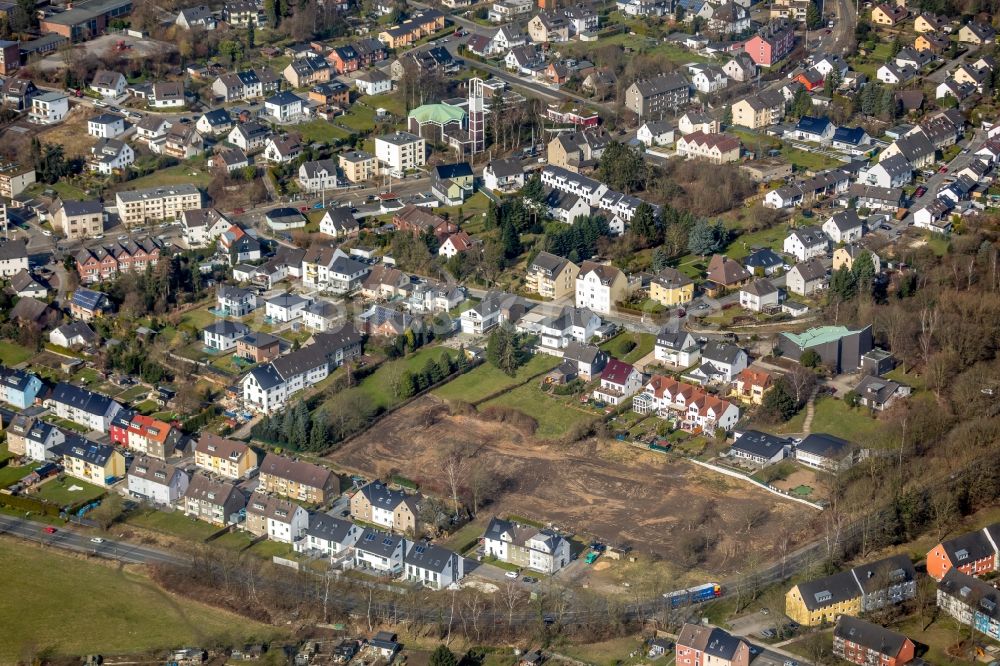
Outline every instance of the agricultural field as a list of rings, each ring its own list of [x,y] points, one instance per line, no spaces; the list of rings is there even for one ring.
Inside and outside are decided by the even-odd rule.
[[[694,466],[676,457],[659,455],[621,443],[593,439],[562,445],[520,431],[508,424],[489,421],[475,414],[450,415],[447,404],[435,395],[425,396],[381,419],[375,426],[328,456],[329,460],[344,470],[372,478],[386,475],[405,459],[405,474],[428,493],[448,494],[440,472],[442,455],[453,444],[476,443],[475,461],[492,470],[503,489],[490,508],[491,514],[514,514],[613,542],[638,544],[669,561],[675,561],[684,524],[698,507],[712,505],[702,522],[721,535],[704,556],[703,566],[721,576],[732,572],[734,561],[725,552],[735,541],[745,544],[740,523],[750,514],[759,517],[758,533],[787,532],[797,544],[808,538],[816,514],[810,509]],[[750,540],[764,558],[776,554],[773,539]]]
[[[190,644],[211,644],[266,639],[276,635],[276,630],[245,618],[167,593],[144,575],[65,555],[8,539],[0,539],[0,561],[4,561],[6,597],[17,602],[0,605],[0,625],[4,628],[0,648],[0,663],[15,663],[25,657],[25,650],[77,657],[91,653],[109,655],[143,652]]]

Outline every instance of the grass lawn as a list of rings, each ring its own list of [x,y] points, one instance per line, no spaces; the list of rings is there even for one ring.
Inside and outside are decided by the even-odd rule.
[[[184,184],[189,184],[202,188],[206,188],[211,179],[211,175],[208,171],[189,165],[183,164],[156,171],[146,176],[130,181],[122,187],[120,191],[127,190],[134,190],[164,186]]]
[[[945,235],[928,233],[926,239],[927,245],[938,257],[946,255],[950,247],[950,239]]]
[[[484,363],[478,367],[435,390],[434,394],[443,399],[450,400],[462,400],[468,402],[476,402],[503,389],[517,386],[535,375],[553,368],[560,362],[558,358],[544,354],[536,354],[511,377],[488,363]]]
[[[139,398],[145,398],[150,393],[150,389],[145,386],[140,385],[131,387],[115,397],[120,402],[130,402]]]
[[[865,409],[851,409],[841,400],[830,397],[821,397],[816,400],[815,407],[815,414],[811,427],[811,432],[831,434],[855,442],[872,435],[879,429],[878,421],[870,417]],[[807,409],[803,408],[797,415],[781,426],[780,431],[790,433],[801,432]]]
[[[787,235],[786,225],[782,224],[768,229],[759,230],[755,232],[742,234],[735,238],[726,249],[724,253],[732,259],[739,260],[748,256],[753,249],[767,247],[781,254],[784,239]]]
[[[629,636],[588,644],[572,644],[558,647],[558,651],[567,656],[591,664],[600,666],[638,663],[646,661],[641,638],[634,636]],[[640,655],[636,659],[628,656],[634,651],[639,651]]]
[[[264,559],[270,559],[274,556],[285,557],[293,552],[292,545],[275,541],[265,540],[256,544],[246,551]]]
[[[485,529],[485,523],[478,521],[471,521],[445,539],[439,540],[438,544],[446,548],[453,550],[461,548],[465,548],[468,544],[476,542],[483,533]]]
[[[132,525],[180,537],[186,540],[201,541],[219,530],[217,526],[189,517],[178,511],[170,512],[152,510],[147,512],[130,517],[127,522]]]
[[[75,375],[74,380],[86,385],[101,381],[99,373],[94,369],[85,367]]]
[[[448,213],[451,220],[456,221],[461,224],[468,218],[469,224],[463,228],[467,231],[471,228],[481,230],[483,222],[482,213],[488,210],[490,201],[483,192],[475,192],[472,196],[467,199],[462,205],[436,208],[434,212],[440,216],[444,213]],[[459,221],[459,210],[465,219]]]
[[[10,465],[0,468],[0,488],[6,488],[20,480],[29,474],[38,467],[37,462],[22,466],[16,466]]]
[[[898,367],[893,370],[885,374],[886,378],[911,387],[916,391],[926,389],[926,382],[924,376],[918,374],[914,372],[904,372],[902,367]]]
[[[781,151],[781,156],[797,168],[805,170],[818,171],[845,164],[839,160],[834,159],[821,154],[810,151],[798,149],[786,144]]]
[[[383,108],[390,113],[396,116],[405,117],[407,113],[402,97],[398,92],[383,95],[369,96],[364,97],[364,104],[373,109]]]
[[[109,655],[157,650],[185,645],[240,644],[252,640],[268,639],[280,634],[277,630],[227,612],[168,594],[145,576],[8,540],[0,540],[0,561],[4,562],[6,596],[14,602],[0,605],[0,626],[4,627],[0,650],[0,663],[14,663],[23,658],[22,650],[29,645],[40,651],[51,649],[56,655],[75,656],[91,653]]]
[[[251,538],[249,534],[245,532],[237,530],[226,534],[210,542],[212,545],[216,545],[226,549],[238,551],[248,547],[251,543]]]
[[[351,132],[322,119],[318,119],[309,122],[297,124],[294,129],[299,133],[304,141],[311,142],[331,143],[339,139],[344,139],[350,136]]]
[[[26,361],[35,355],[35,351],[9,340],[3,340],[0,344],[0,363],[7,366],[14,366]]]
[[[359,386],[340,392],[331,398],[328,403],[339,400],[340,396],[350,391],[363,393],[368,399],[371,404],[388,408],[402,401],[401,397],[395,395],[393,384],[397,382],[405,371],[418,372],[422,370],[429,359],[439,360],[444,352],[454,357],[458,351],[438,346],[424,347],[406,358],[384,362],[373,374],[365,378]]]
[[[652,351],[655,345],[656,335],[647,333],[627,333],[622,333],[600,345],[601,349],[618,359],[630,363],[637,361]],[[635,347],[630,351],[624,351],[629,343],[635,343]]]
[[[499,405],[515,409],[535,419],[539,423],[535,435],[544,439],[556,439],[564,436],[575,423],[593,421],[596,417],[592,414],[579,411],[566,402],[545,394],[539,389],[534,380],[485,403],[486,406]]]
[[[219,356],[211,361],[211,365],[225,372],[235,375],[241,373],[241,367],[236,364],[231,354],[229,355]]]
[[[366,105],[360,103],[356,103],[350,107],[349,111],[345,114],[336,118],[336,122],[345,126],[358,133],[364,133],[369,132],[375,128],[375,114],[374,109]]]
[[[192,326],[200,331],[210,325],[218,321],[223,318],[210,312],[207,305],[205,307],[194,309],[187,312],[180,318],[180,324],[186,324]]]
[[[9,452],[8,443],[5,441],[0,442],[0,462],[1,462],[15,456]]]
[[[86,500],[95,499],[105,494],[106,490],[95,485],[67,476],[63,476],[44,483],[34,496],[61,506],[72,504]],[[72,491],[71,488],[79,488]]]

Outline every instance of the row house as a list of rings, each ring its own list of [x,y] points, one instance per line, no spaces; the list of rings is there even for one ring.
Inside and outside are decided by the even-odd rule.
[[[159,242],[152,238],[148,237],[144,239],[121,241],[110,244],[81,249],[75,257],[78,274],[82,283],[88,284],[110,279],[120,274],[129,272],[138,273],[144,272],[147,267],[155,267],[159,261],[161,250]]]
[[[227,479],[239,479],[246,476],[258,467],[258,460],[256,452],[244,443],[234,440],[228,439],[209,433],[201,433],[194,447],[194,463],[200,469]]]
[[[260,465],[259,476],[260,483],[258,489],[265,492],[292,498],[292,499],[310,504],[322,504],[340,493],[338,477],[327,468],[292,459],[269,452]]]
[[[541,173],[541,181],[543,185],[559,191],[579,196],[590,206],[596,207],[600,202],[601,198],[608,190],[607,186],[601,182],[557,166],[545,166]]]
[[[243,528],[255,537],[265,537],[269,540],[284,543],[291,544],[302,537],[308,527],[309,514],[303,507],[288,500],[266,495],[259,490],[253,493],[246,504],[245,519]]]
[[[936,580],[941,581],[949,570],[956,569],[971,576],[980,576],[998,570],[998,545],[1000,545],[1000,523],[995,523],[978,530],[943,541],[930,550],[927,555],[927,573]]]
[[[163,506],[171,506],[180,501],[187,491],[190,480],[187,472],[162,460],[141,456],[134,459],[127,472],[127,487],[130,496],[140,500]]]
[[[364,528],[349,521],[334,517],[324,513],[310,514],[308,527],[300,539],[293,544],[295,552],[310,554],[318,554],[333,559],[353,548],[363,533]]]
[[[837,621],[833,634],[833,654],[843,660],[862,666],[902,666],[913,660],[915,655],[915,646],[912,640],[901,634],[863,620],[842,614]]]
[[[109,487],[125,476],[126,468],[123,454],[110,445],[93,442],[76,435],[68,435],[58,449],[61,453],[65,475],[104,488]]]
[[[111,423],[117,413],[122,409],[122,405],[109,397],[65,382],[59,382],[46,402],[51,404],[57,417],[69,420],[90,430],[105,433],[109,431]]]
[[[205,474],[196,473],[192,477],[178,505],[180,510],[187,516],[219,526],[235,524],[241,519],[240,513],[246,508],[246,496],[232,482],[216,479]]]
[[[954,618],[963,625],[971,626],[975,630],[995,640],[1000,640],[1000,592],[991,584],[964,573],[957,569],[950,569],[937,586],[936,599],[938,608]]]
[[[339,75],[369,68],[388,58],[388,51],[384,43],[375,39],[367,38],[345,46],[333,48],[327,56],[328,60]]]
[[[700,387],[685,383],[664,375],[653,375],[643,388],[641,393],[633,398],[633,410],[641,414],[655,414],[661,418],[673,419],[679,422],[680,427],[688,431],[700,431],[711,433],[720,428],[726,431],[733,430],[740,417],[740,409],[727,401],[709,393]]]
[[[224,102],[240,101],[264,98],[278,92],[280,85],[280,79],[269,70],[248,70],[239,72],[222,74],[212,83],[212,91],[216,98]]]
[[[294,88],[301,88],[313,85],[325,83],[331,80],[332,67],[326,59],[314,53],[312,56],[293,59],[291,63],[283,70],[282,74],[286,81]]]
[[[722,629],[708,626],[685,623],[678,635],[675,648],[677,666],[748,666],[751,657],[750,644],[740,637],[734,636]]]
[[[248,407],[265,414],[270,414],[283,408],[292,397],[326,378],[329,374],[330,364],[326,351],[318,344],[314,343],[253,369],[240,380],[243,398]]]
[[[738,138],[723,134],[707,134],[699,131],[681,137],[676,143],[677,155],[706,160],[714,164],[723,164],[737,161],[740,156],[741,144]]]
[[[147,416],[130,409],[121,409],[111,421],[110,432],[111,441],[142,455],[162,460],[166,459],[175,453],[181,438],[180,431],[164,421]]]
[[[422,38],[433,34],[445,27],[445,17],[443,13],[435,9],[428,9],[416,13],[399,24],[379,33],[378,40],[382,42],[390,49],[397,49],[403,46],[407,46]]]

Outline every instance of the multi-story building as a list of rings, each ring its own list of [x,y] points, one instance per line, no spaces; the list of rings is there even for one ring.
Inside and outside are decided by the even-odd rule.
[[[773,22],[766,26],[756,35],[744,43],[744,50],[759,67],[770,67],[787,56],[795,45],[795,33],[791,26],[781,22]]]
[[[233,225],[226,216],[215,208],[202,208],[181,211],[180,218],[184,240],[188,248],[199,248],[206,247],[216,240]]]
[[[132,0],[86,0],[67,6],[66,11],[50,13],[39,21],[39,29],[41,33],[55,33],[74,42],[89,39],[103,34],[114,19],[126,16],[132,11]]]
[[[783,119],[785,111],[785,98],[777,91],[768,90],[745,97],[732,104],[731,108],[732,118],[732,124],[756,130],[765,128],[776,124]]]
[[[62,122],[65,118],[69,111],[69,101],[67,95],[59,92],[46,92],[32,98],[28,119],[30,123],[47,125]]]
[[[394,576],[400,574],[403,569],[403,559],[406,551],[407,541],[401,536],[386,533],[370,528],[366,528],[356,542],[354,546],[354,564],[356,568],[370,571],[378,575],[389,575]]]
[[[140,190],[120,192],[116,194],[116,203],[119,215],[123,223],[127,226],[142,224],[148,221],[177,220],[182,211],[202,208],[202,195],[199,189],[192,185],[180,184],[181,185],[165,186]]]
[[[403,576],[406,580],[419,583],[431,589],[441,590],[460,580],[464,577],[464,560],[460,555],[434,544],[415,542],[408,542],[403,562],[404,566]]]
[[[615,304],[625,300],[627,292],[627,279],[624,273],[615,267],[590,261],[584,261],[576,278],[575,301],[576,306],[580,308],[586,308],[601,314],[607,314],[611,312]]]
[[[673,113],[687,104],[690,98],[690,90],[688,81],[680,74],[676,72],[634,82],[625,92],[625,107],[644,119],[655,118],[669,113]]]
[[[28,271],[29,265],[27,246],[24,240],[0,240],[0,278],[5,278],[9,279],[23,271]],[[0,222],[5,222],[6,210],[5,206],[4,209],[0,214]]]
[[[272,453],[268,453],[261,464],[259,474],[259,491],[280,495],[311,504],[321,504],[339,494],[339,482],[337,476],[328,469],[320,466],[292,459]]]
[[[29,186],[35,183],[36,176],[33,167],[23,167],[16,164],[8,164],[6,165],[0,165],[0,197],[11,199],[20,194]]]
[[[20,44],[18,41],[0,40],[0,75],[7,76],[20,67]]]
[[[966,533],[941,542],[927,553],[927,574],[936,580],[941,581],[947,572],[953,568],[971,576],[979,576],[996,571],[998,567],[998,546],[1000,546],[1000,523],[995,523],[975,531]]]
[[[266,414],[282,409],[290,398],[301,391],[316,384],[328,376],[330,363],[325,350],[317,344],[312,344],[251,370],[240,381],[244,400],[249,407]]]
[[[91,430],[105,433],[109,432],[110,425],[114,417],[122,408],[120,404],[109,397],[65,382],[59,382],[48,399],[51,403],[57,416],[74,422]]]
[[[0,400],[23,410],[34,404],[35,399],[43,387],[41,379],[31,372],[19,369],[12,369],[0,366]]]
[[[51,217],[53,226],[68,239],[73,240],[89,238],[94,238],[103,234],[103,228],[105,213],[103,204],[99,201],[69,201],[57,200]]]
[[[961,624],[970,626],[977,631],[995,640],[1000,640],[1000,592],[989,583],[952,568],[944,576],[937,586],[937,607],[957,620]]]
[[[239,479],[258,467],[257,453],[245,443],[220,437],[210,433],[201,433],[194,448],[194,460],[197,467],[230,479]]]
[[[155,267],[159,261],[161,249],[160,242],[150,237],[141,239],[121,241],[111,244],[81,249],[76,255],[76,264],[81,283],[87,284],[109,279],[126,272],[140,273],[145,271],[147,267]]]
[[[843,614],[837,621],[833,634],[833,654],[841,659],[862,666],[902,666],[913,660],[915,653],[915,644],[903,635],[866,621]]]
[[[390,169],[395,175],[401,175],[408,171],[424,165],[426,161],[426,141],[421,137],[401,130],[391,134],[375,138],[375,156],[379,163]]]
[[[102,487],[107,487],[125,475],[125,460],[123,455],[110,445],[96,443],[76,435],[69,435],[60,446],[64,470],[68,476]]]
[[[192,477],[187,488],[178,505],[185,515],[220,526],[237,523],[240,519],[239,512],[246,507],[246,497],[233,483],[214,479],[206,475],[196,473]]]
[[[309,525],[302,538],[293,545],[296,552],[311,553],[318,553],[333,558],[353,547],[365,529],[349,521],[318,512],[310,516]]]
[[[355,183],[372,179],[378,174],[378,159],[369,153],[355,150],[342,153],[338,156],[338,163],[348,181]]]
[[[490,522],[483,537],[484,554],[488,557],[494,557],[503,562],[527,568],[547,574],[553,574],[570,563],[570,545],[568,540],[552,530],[535,528],[494,517]]]
[[[827,622],[835,622],[840,615],[856,616],[864,612],[869,612],[889,605],[898,604],[914,597],[916,593],[916,571],[906,555],[897,555],[818,579],[794,585],[786,594],[786,616],[804,626],[814,626]]]
[[[708,134],[698,131],[679,138],[676,143],[677,155],[706,160],[714,164],[723,164],[737,161],[740,156],[741,143],[737,137],[721,134]]]
[[[142,455],[161,460],[165,460],[174,454],[181,437],[180,431],[166,422],[142,414],[130,409],[122,409],[116,415],[111,424],[109,433],[112,441]]]
[[[662,418],[672,418],[677,420],[684,431],[702,431],[712,435],[718,428],[728,432],[734,428],[740,417],[740,410],[731,403],[707,392],[702,388],[662,375],[653,375],[632,401],[633,410],[640,414],[655,414]]]
[[[577,265],[567,259],[543,251],[537,255],[528,269],[525,279],[525,286],[527,290],[543,297],[556,300],[575,293],[577,277],[580,269]]]
[[[350,509],[352,518],[381,526],[394,531],[416,533],[419,523],[418,519],[420,495],[407,493],[402,490],[393,490],[379,481],[374,481],[365,485],[352,495],[350,502]]]
[[[690,302],[694,295],[694,283],[690,278],[676,269],[667,266],[653,277],[649,285],[649,295],[650,299],[664,306],[669,307],[683,305]]]
[[[678,666],[748,666],[750,658],[750,646],[746,641],[719,628],[686,623],[680,632],[676,644],[676,662]]]
[[[136,458],[132,463],[127,472],[127,483],[129,494],[133,497],[160,505],[170,506],[179,501],[187,491],[190,479],[184,470],[156,459],[142,456]]]

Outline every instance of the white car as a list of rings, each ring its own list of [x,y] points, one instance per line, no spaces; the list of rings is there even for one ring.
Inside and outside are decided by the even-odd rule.
[[[100,537],[92,537],[91,542],[96,544],[100,544],[104,542],[104,539]]]
[[[51,237],[53,235],[51,231],[46,230],[42,230],[42,234],[47,237]]]
[[[506,571],[505,573],[505,577],[509,578],[514,579],[518,578],[518,573],[515,571]]]

